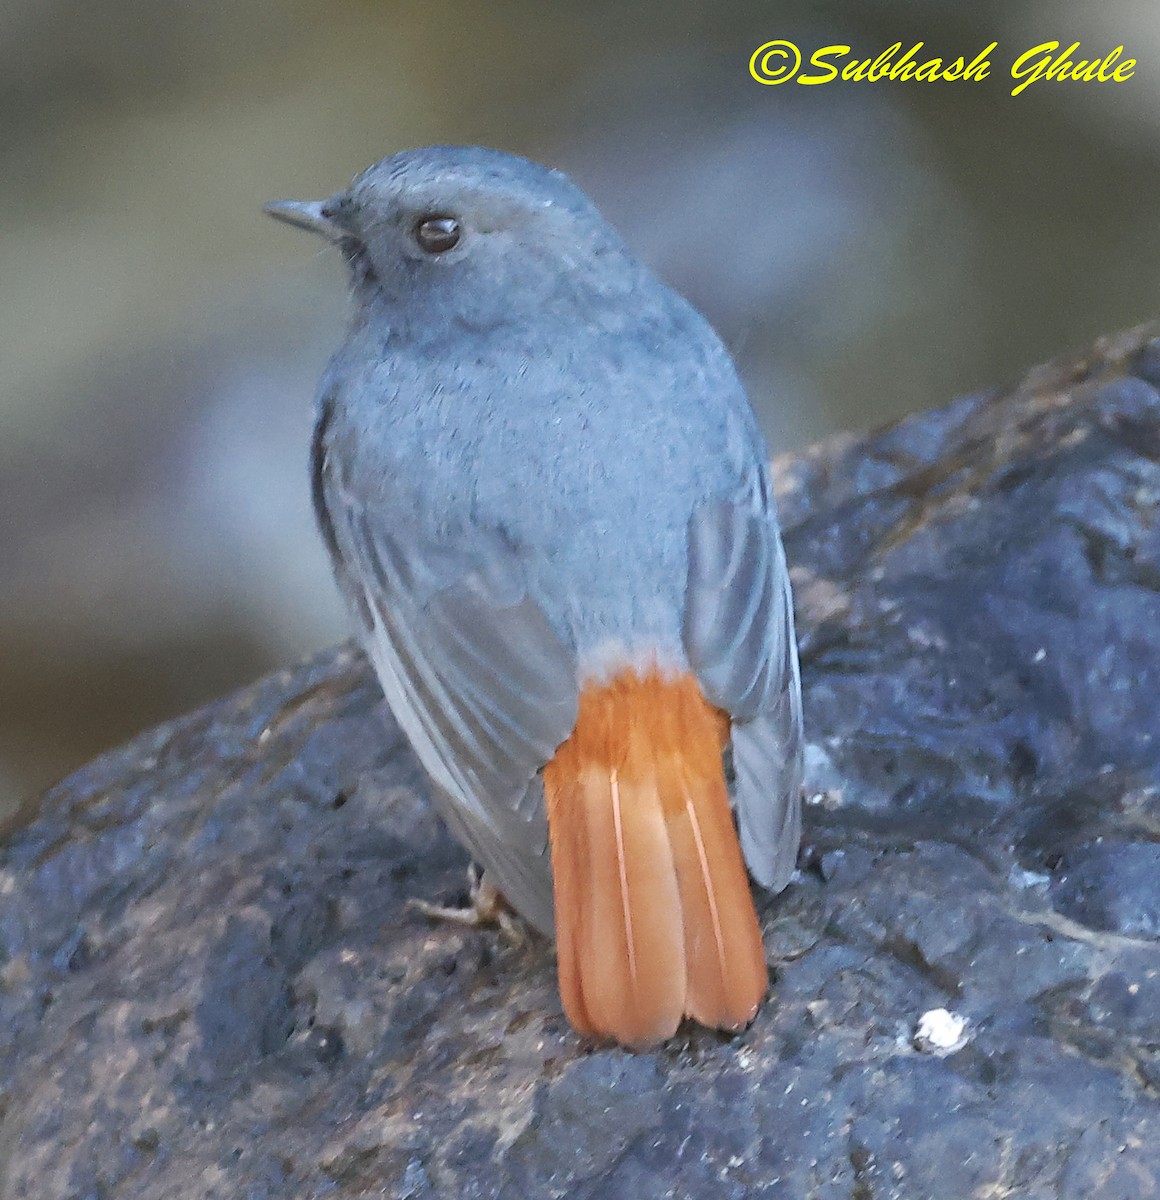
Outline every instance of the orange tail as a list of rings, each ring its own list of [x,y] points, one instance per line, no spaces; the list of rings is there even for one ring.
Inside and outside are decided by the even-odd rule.
[[[565,1013],[578,1032],[612,1037],[626,1046],[643,1049],[672,1035],[685,1014],[712,1028],[741,1029],[753,1018],[769,986],[762,939],[728,801],[722,761],[729,720],[705,700],[691,675],[668,679],[654,671],[642,677],[628,670],[608,683],[583,689],[576,728],[544,770],[554,883],[559,980]]]

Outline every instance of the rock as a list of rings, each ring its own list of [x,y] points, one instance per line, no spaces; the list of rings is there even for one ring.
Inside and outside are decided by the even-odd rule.
[[[1017,387],[963,399],[860,441],[844,437],[782,464],[783,509],[800,613],[809,746],[809,801],[800,872],[786,892],[761,904],[775,986],[752,1028],[732,1040],[693,1028],[644,1057],[583,1043],[561,1017],[549,944],[431,923],[405,905],[410,896],[451,903],[465,893],[467,860],[427,808],[424,783],[360,655],[344,647],[141,737],[55,787],[0,851],[0,1193],[8,1200],[403,1196],[766,1197],[1148,1196],[1160,1184],[1160,891],[1155,833],[1160,815],[1160,329],[1146,328],[1100,342],[1089,354],[1034,371]],[[963,1025],[962,1042],[931,1047],[915,1036],[925,1016],[943,1009]]]

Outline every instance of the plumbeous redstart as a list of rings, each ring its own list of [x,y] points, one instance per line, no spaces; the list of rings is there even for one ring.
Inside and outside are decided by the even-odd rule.
[[[684,1016],[727,1031],[748,1025],[769,988],[762,936],[744,865],[765,888],[782,890],[793,870],[800,837],[801,704],[790,588],[761,433],[728,353],[703,317],[645,268],[565,174],[495,150],[434,146],[385,158],[326,201],[271,203],[270,215],[320,233],[339,246],[352,278],[354,320],[321,380],[313,445],[313,496],[321,532],[391,709],[430,777],[439,812],[518,913],[557,940],[559,984],[566,1016],[578,1031],[641,1049],[672,1035]],[[725,763],[731,761],[735,828]]]

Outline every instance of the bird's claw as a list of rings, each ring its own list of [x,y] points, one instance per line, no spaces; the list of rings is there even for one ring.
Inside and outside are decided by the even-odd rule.
[[[473,866],[469,870],[469,903],[465,906],[445,906],[414,898],[407,899],[406,907],[419,912],[430,919],[476,928],[494,925],[508,941],[516,945],[522,944],[526,939],[522,923],[508,904],[501,891]]]

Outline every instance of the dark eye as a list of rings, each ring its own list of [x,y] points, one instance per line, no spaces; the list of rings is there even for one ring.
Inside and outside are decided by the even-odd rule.
[[[447,252],[457,245],[461,236],[461,227],[459,221],[453,217],[434,215],[422,218],[417,223],[414,230],[414,236],[421,249],[430,254],[439,254]]]

